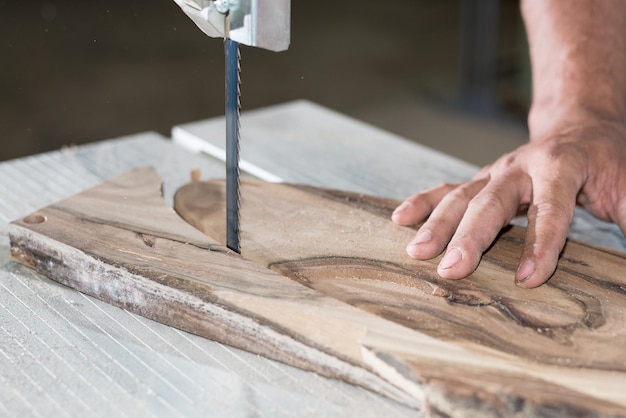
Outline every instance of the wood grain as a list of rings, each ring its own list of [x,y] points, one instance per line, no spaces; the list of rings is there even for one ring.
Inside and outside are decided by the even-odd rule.
[[[458,354],[463,351],[359,310],[292,281],[238,255],[183,221],[162,199],[161,180],[153,169],[144,168],[132,171],[12,222],[8,227],[13,259],[65,285],[151,319],[304,369],[359,385],[418,409],[422,407],[420,384],[392,370],[379,372],[367,362],[365,342],[373,335],[392,335],[407,340],[417,341],[434,353],[449,350]]]
[[[162,201],[160,180],[152,169],[138,169],[10,223],[9,229],[12,257],[54,280],[154,320],[311,371],[360,385],[435,416],[552,416],[556,413],[578,416],[623,416],[625,407],[621,386],[625,380],[623,346],[623,282],[614,273],[622,258],[618,254],[593,250],[577,255],[566,251],[572,272],[562,272],[545,287],[534,291],[517,290],[508,280],[495,280],[513,267],[510,255],[518,249],[520,237],[508,232],[488,254],[489,259],[469,281],[445,282],[436,279],[432,263],[417,263],[397,254],[411,230],[392,225],[386,218],[395,202],[322,189],[253,183],[244,183],[244,258],[185,223]],[[223,183],[193,183],[177,193],[178,209],[221,236]]]
[[[436,275],[437,260],[423,262],[409,259],[404,252],[404,246],[414,233],[413,229],[393,225],[388,219],[397,201],[310,187],[248,182],[243,184],[242,231],[242,255],[304,285],[401,326],[458,346],[477,356],[461,365],[450,359],[425,361],[419,347],[404,344],[392,346],[382,339],[371,351],[382,359],[391,354],[400,359],[425,386],[426,401],[435,411],[456,415],[460,412],[548,415],[554,411],[574,415],[620,415],[625,413],[626,399],[623,384],[626,380],[626,281],[623,273],[626,260],[623,254],[570,241],[565,248],[556,273],[546,285],[534,290],[518,289],[512,282],[525,231],[515,226],[506,230],[489,250],[475,273],[464,281],[444,281]],[[191,183],[179,190],[175,198],[175,209],[190,223],[220,241],[224,241],[223,184],[219,181]]]

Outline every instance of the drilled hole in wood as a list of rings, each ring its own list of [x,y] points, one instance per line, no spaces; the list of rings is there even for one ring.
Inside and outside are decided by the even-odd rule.
[[[31,214],[22,219],[24,220],[23,221],[28,224],[39,224],[44,222],[47,220],[45,216],[38,214]]]

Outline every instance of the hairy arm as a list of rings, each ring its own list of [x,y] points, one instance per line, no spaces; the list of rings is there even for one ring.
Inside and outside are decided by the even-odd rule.
[[[542,0],[527,0],[522,2],[522,13],[527,30],[530,49],[533,77],[533,101],[529,117],[531,141],[545,138],[553,132],[555,123],[577,125],[584,123],[594,123],[599,120],[626,122],[626,3],[622,0],[580,0],[576,1]]]
[[[525,0],[522,4],[522,11],[528,34],[533,74],[533,101],[529,116],[530,142],[481,170],[471,181],[458,185],[442,185],[410,197],[394,212],[393,221],[404,226],[426,220],[407,249],[409,256],[420,259],[431,258],[446,250],[437,272],[444,278],[457,279],[465,277],[475,270],[483,253],[495,239],[498,233],[516,214],[521,207],[528,207],[528,231],[515,279],[517,285],[528,288],[539,286],[552,275],[565,242],[577,201],[599,218],[618,223],[623,232],[626,228],[626,0]]]

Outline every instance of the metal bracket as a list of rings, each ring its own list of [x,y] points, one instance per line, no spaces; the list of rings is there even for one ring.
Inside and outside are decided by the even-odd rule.
[[[211,37],[217,37],[228,38],[242,44],[277,51],[282,51],[288,48],[290,41],[290,0],[174,0],[205,34]]]

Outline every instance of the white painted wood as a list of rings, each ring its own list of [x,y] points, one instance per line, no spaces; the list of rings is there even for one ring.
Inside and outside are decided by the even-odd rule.
[[[298,101],[243,113],[241,121],[241,158],[288,181],[338,188],[397,198],[403,198],[421,188],[432,186],[443,181],[456,182],[467,179],[475,173],[476,167],[433,150],[307,101]],[[176,126],[172,136],[175,142],[181,141],[183,131],[196,136],[219,148],[223,148],[224,128],[222,118]]]
[[[226,153],[224,149],[212,144],[185,130],[177,127],[172,128],[172,137],[175,138],[175,142],[192,152],[199,153],[204,153],[225,163],[226,159]],[[246,160],[240,160],[239,164],[240,170],[260,179],[268,182],[277,183],[284,182],[283,179],[253,164]]]

